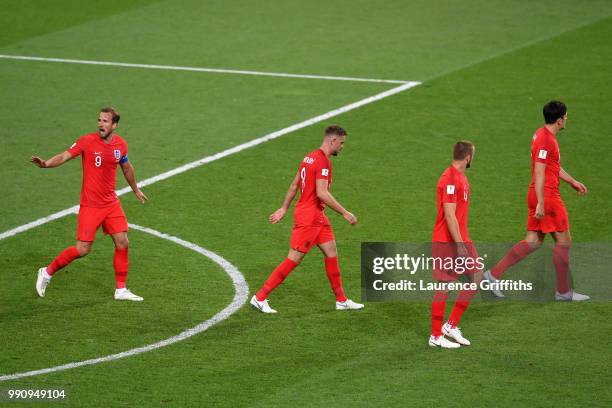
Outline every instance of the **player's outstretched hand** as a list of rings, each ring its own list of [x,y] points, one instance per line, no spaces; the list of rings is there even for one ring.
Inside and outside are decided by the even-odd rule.
[[[351,213],[347,211],[343,216],[351,225],[355,225],[357,222],[357,218]]]
[[[286,209],[281,207],[269,216],[269,221],[271,224],[275,224],[279,222],[285,215],[287,211]]]
[[[588,192],[588,190],[586,186],[582,183],[578,181],[575,181],[572,185],[572,187],[576,190],[579,195],[586,195]]]
[[[134,192],[136,196],[143,205],[148,199],[148,198],[142,191],[138,190]]]
[[[30,161],[40,168],[44,168],[46,167],[45,162],[43,159],[37,156],[32,156]]]

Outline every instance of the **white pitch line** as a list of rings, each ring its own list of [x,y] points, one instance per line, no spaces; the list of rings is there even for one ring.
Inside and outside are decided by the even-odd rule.
[[[129,223],[129,227],[172,242],[201,254],[221,266],[231,279],[236,293],[231,303],[211,318],[174,336],[158,342],[141,347],[102,357],[31,371],[6,375],[0,375],[0,382],[62,371],[79,367],[92,365],[124,358],[152,351],[184,340],[202,332],[214,325],[228,318],[245,304],[248,298],[249,287],[244,277],[238,269],[231,263],[215,253],[190,242],[160,232],[149,228]]]
[[[214,253],[187,241],[141,226],[130,224],[131,228],[168,240],[206,256],[221,266],[231,278],[235,288],[235,295],[233,301],[224,309],[211,318],[190,329],[184,331],[174,336],[156,343],[107,356],[44,369],[6,375],[0,375],[0,382],[49,373],[115,360],[151,351],[178,342],[202,332],[219,322],[226,319],[246,303],[249,289],[244,277],[237,268],[228,261]],[[280,137],[287,134],[322,121],[420,85],[420,82],[402,82],[402,85],[333,110],[285,128],[196,161],[187,164],[153,177],[141,181],[138,186],[143,187],[171,177],[178,174]],[[77,213],[79,206],[77,205],[4,232],[0,234],[0,241],[7,238],[73,213]],[[117,195],[122,195],[132,190],[128,187],[117,191]]]
[[[245,70],[225,69],[198,67],[176,66],[149,64],[143,64],[103,61],[73,59],[55,58],[0,54],[0,59],[20,60],[46,62],[64,63],[120,67],[177,71],[203,72],[210,73],[264,76],[290,78],[308,79],[329,80],[363,82],[385,83],[404,84],[410,82],[402,80],[378,79],[350,77],[315,75],[302,74],[280,73]]]
[[[409,82],[372,96],[362,99],[358,101],[330,111],[323,114],[252,140],[201,159],[181,166],[158,175],[141,181],[137,184],[141,188],[185,172],[203,165],[237,153],[247,149],[272,140],[282,136],[360,107],[380,100],[409,89],[419,85],[421,82]],[[70,214],[78,212],[78,206],[74,206],[7,231],[0,233],[0,240],[2,240]],[[117,191],[118,196],[131,192],[131,188],[127,187]]]

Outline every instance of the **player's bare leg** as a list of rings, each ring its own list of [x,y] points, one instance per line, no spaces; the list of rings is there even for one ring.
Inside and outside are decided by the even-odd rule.
[[[250,304],[258,310],[264,313],[276,313],[278,312],[270,307],[267,298],[270,292],[282,283],[293,269],[294,269],[300,264],[306,254],[295,249],[291,248],[286,259],[277,266],[266,281],[262,287],[251,299]]]
[[[341,277],[338,260],[337,249],[335,240],[333,240],[317,245],[325,257],[325,270],[336,299],[336,310],[356,310],[364,308],[364,305],[355,302],[347,298],[343,290]]]
[[[126,288],[126,284],[129,266],[128,249],[129,245],[129,241],[127,236],[127,232],[118,232],[120,233],[111,234],[115,247],[114,259],[113,263],[115,272],[116,282],[116,287],[114,298],[116,300],[143,301],[143,297],[136,295]]]
[[[582,301],[590,299],[590,297],[576,292],[571,289],[569,283],[569,254],[572,243],[571,234],[568,228],[568,230],[560,232],[555,232],[551,233],[555,243],[553,255],[553,262],[555,267],[557,278],[557,287],[555,297],[556,300],[567,301]]]
[[[39,268],[37,276],[36,287],[37,292],[40,297],[44,297],[45,295],[46,288],[50,283],[52,277],[56,272],[69,264],[76,259],[87,255],[91,250],[93,243],[94,242],[82,241],[77,240],[75,246],[72,246],[65,249],[46,267]]]
[[[501,278],[504,272],[509,268],[519,262],[533,252],[540,248],[545,238],[545,234],[539,231],[527,231],[525,239],[514,245],[506,255],[492,268],[484,272],[483,279],[487,280],[490,284],[491,292],[497,297],[503,298],[504,296],[503,292],[497,288],[497,283]]]

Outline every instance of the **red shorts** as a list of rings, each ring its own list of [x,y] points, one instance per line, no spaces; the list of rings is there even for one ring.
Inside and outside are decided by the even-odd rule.
[[[101,225],[104,233],[105,234],[113,234],[121,232],[126,232],[128,228],[127,220],[120,203],[120,201],[111,206],[102,208],[92,207],[80,206],[78,217],[77,240],[92,242],[95,240],[96,233]]]
[[[292,233],[290,243],[291,248],[303,253],[308,253],[313,246],[335,240],[334,234],[330,225],[323,226],[304,226],[294,227]]]
[[[468,275],[482,271],[484,264],[472,242],[468,242],[464,243],[468,253],[467,258],[459,258],[457,255],[457,244],[453,242],[447,243],[434,242],[432,245],[432,256],[433,260],[432,273],[435,280],[445,281],[456,280],[459,275],[464,274]]]
[[[528,211],[527,230],[532,231],[539,231],[543,233],[558,232],[569,230],[569,221],[567,211],[563,202],[560,196],[545,196],[545,213],[543,219],[537,219],[535,216],[535,212],[537,204],[537,197],[534,189],[530,189],[528,193]]]

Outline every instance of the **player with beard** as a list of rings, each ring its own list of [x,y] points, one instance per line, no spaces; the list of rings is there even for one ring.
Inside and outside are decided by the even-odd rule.
[[[588,191],[586,186],[572,177],[560,164],[560,153],[556,135],[565,128],[567,120],[567,106],[561,101],[551,101],[544,106],[543,113],[545,125],[537,130],[532,139],[531,153],[532,165],[531,163],[532,179],[528,189],[527,203],[528,207],[527,232],[525,239],[514,245],[505,257],[489,271],[485,272],[483,277],[491,283],[491,290],[496,297],[505,297],[496,284],[506,270],[520,261],[534,251],[540,248],[547,234],[551,234],[554,241],[553,261],[555,268],[557,285],[555,299],[561,301],[585,301],[591,297],[573,291],[569,282],[569,253],[572,241],[567,211],[560,195],[559,189],[560,179],[567,183],[580,195],[586,195]]]
[[[128,222],[115,192],[116,184],[116,171],[119,164],[125,178],[138,199],[143,203],[148,199],[138,187],[135,178],[134,168],[128,158],[128,146],[125,140],[114,133],[120,120],[120,115],[112,106],[101,109],[98,119],[98,131],[81,137],[66,151],[46,160],[34,155],[30,160],[40,168],[52,168],[57,167],[80,155],[82,160],[83,172],[76,244],[65,249],[47,266],[39,269],[36,284],[36,289],[39,296],[44,298],[46,289],[55,273],[76,259],[87,255],[91,250],[98,229],[102,227],[104,234],[110,234],[115,246],[114,262],[116,286],[114,300],[143,301],[142,297],[136,295],[125,287],[128,273]]]
[[[440,282],[453,282],[457,280],[459,274],[465,273],[473,281],[478,283],[481,279],[482,272],[475,264],[479,256],[470,238],[468,230],[468,215],[470,199],[470,187],[465,172],[471,165],[475,152],[474,145],[468,141],[459,141],[453,147],[453,162],[442,174],[437,185],[437,216],[432,235],[432,257],[434,261],[433,278]],[[429,342],[430,347],[458,348],[462,345],[471,345],[470,341],[463,336],[458,324],[476,291],[471,289],[462,289],[458,294],[452,311],[446,323],[443,325],[446,304],[449,294],[449,290],[439,290],[435,292],[432,302],[431,316],[432,330]],[[462,269],[454,265],[459,258],[463,258],[464,265],[472,265],[468,268]],[[445,336],[452,338],[458,342],[449,341]],[[447,260],[453,260],[452,265]],[[468,264],[467,259],[472,259]]]
[[[270,215],[269,220],[272,224],[278,223],[286,214],[298,190],[301,194],[294,211],[294,226],[290,241],[290,249],[286,259],[277,266],[261,288],[251,299],[251,306],[264,313],[277,313],[269,305],[267,297],[289,274],[315,245],[319,247],[325,258],[325,269],[336,300],[336,310],[362,309],[365,305],[354,302],[346,297],[342,285],[335,239],[330,223],[324,212],[326,205],[343,216],[346,221],[353,225],[357,223],[356,217],[342,206],[329,192],[332,179],[332,169],[330,156],[336,156],[343,148],[347,133],[342,127],[331,125],[325,129],[324,139],[320,148],[310,153],[304,158],[296,175],[293,180],[285,197],[282,207]]]

